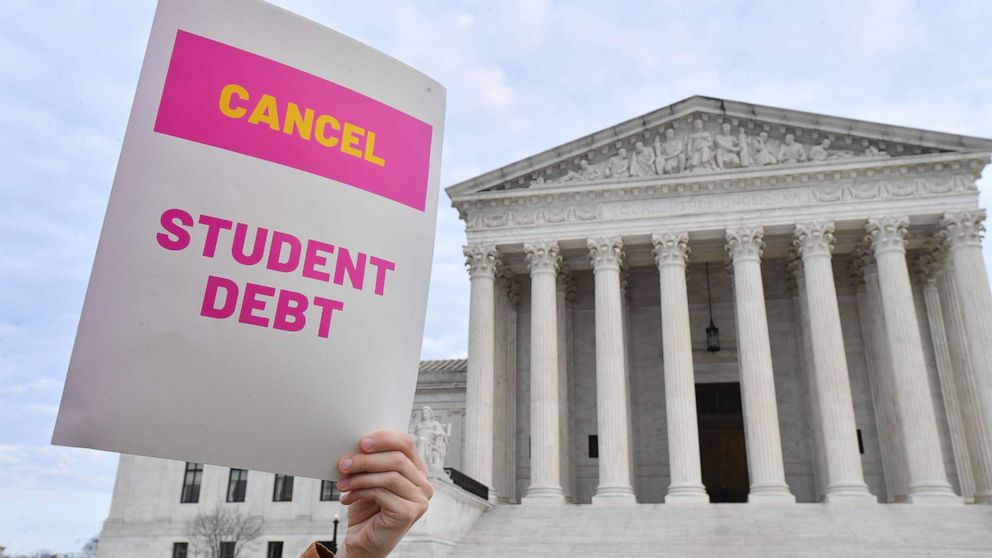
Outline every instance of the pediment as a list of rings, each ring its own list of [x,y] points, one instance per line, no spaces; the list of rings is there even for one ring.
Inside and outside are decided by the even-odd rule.
[[[552,189],[577,185],[633,181],[653,177],[664,178],[796,168],[811,166],[880,161],[898,157],[909,157],[951,152],[992,151],[992,140],[983,139],[696,96],[576,140],[450,187],[446,190],[453,199],[484,192],[525,189]]]

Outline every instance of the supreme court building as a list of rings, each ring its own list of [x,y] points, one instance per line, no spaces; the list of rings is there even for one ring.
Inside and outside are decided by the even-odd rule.
[[[713,502],[992,503],[992,295],[981,251],[984,211],[979,208],[976,183],[992,152],[992,141],[702,97],[694,97],[447,188],[466,226],[471,293],[463,470],[492,488],[499,502],[588,504]]]

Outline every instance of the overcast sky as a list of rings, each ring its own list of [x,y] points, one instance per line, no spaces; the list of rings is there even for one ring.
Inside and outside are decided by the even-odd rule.
[[[992,137],[992,63],[988,35],[992,17],[991,2],[767,2],[748,6],[733,2],[664,2],[556,2],[533,0],[488,2],[333,2],[329,0],[278,0],[280,4],[390,54],[440,81],[449,90],[442,187],[696,94],[982,137]],[[98,531],[108,510],[116,463],[116,455],[48,446],[80,309],[154,9],[153,1],[3,1],[0,5],[0,410],[0,541],[14,555],[44,548],[69,552]],[[423,350],[424,358],[459,357],[466,353],[468,285],[461,254],[464,229],[442,193],[435,261]]]

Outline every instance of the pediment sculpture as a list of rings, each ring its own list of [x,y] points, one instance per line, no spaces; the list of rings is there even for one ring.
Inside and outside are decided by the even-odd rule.
[[[730,169],[768,167],[861,158],[886,158],[890,155],[876,143],[864,142],[861,149],[837,149],[831,139],[818,137],[810,142],[799,141],[794,133],[785,133],[781,138],[771,137],[767,131],[749,132],[742,126],[734,126],[729,122],[706,122],[697,116],[688,128],[668,126],[654,136],[653,142],[635,141],[631,150],[617,142],[615,150],[602,153],[589,152],[577,162],[576,167],[552,177],[539,176],[530,182],[530,187],[536,187],[610,179],[620,179],[723,171]]]

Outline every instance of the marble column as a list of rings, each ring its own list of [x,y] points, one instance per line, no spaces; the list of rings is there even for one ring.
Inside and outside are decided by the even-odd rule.
[[[866,314],[869,318],[870,343],[873,349],[875,364],[869,371],[873,389],[878,391],[872,394],[880,445],[888,502],[906,502],[908,491],[906,468],[906,455],[899,429],[896,402],[895,374],[893,370],[890,347],[888,341],[879,284],[877,267],[870,253],[870,248],[865,247],[864,270]]]
[[[653,235],[654,254],[659,270],[663,360],[670,480],[664,503],[709,503],[709,498],[702,483],[695,392],[695,384],[686,280],[686,264],[689,251],[687,232],[665,232]]]
[[[763,228],[759,226],[743,226],[726,230],[727,250],[732,260],[738,345],[747,455],[751,483],[748,502],[795,502],[785,479],[783,458],[766,310],[760,260],[764,248]]]
[[[573,450],[571,440],[570,399],[570,366],[569,355],[571,343],[571,322],[569,318],[571,301],[574,296],[570,269],[565,261],[562,260],[557,278],[557,321],[558,327],[559,415],[561,452],[560,457],[560,474],[563,491],[567,501],[574,502]]]
[[[869,219],[866,228],[876,261],[887,340],[895,376],[894,381],[898,429],[905,449],[908,486],[907,501],[914,503],[945,503],[960,502],[947,480],[930,390],[922,343],[906,259],[905,243],[908,232],[908,217],[881,217]]]
[[[493,484],[494,391],[495,373],[495,277],[501,265],[500,253],[493,245],[471,244],[463,249],[470,275],[470,302],[468,363],[466,383],[465,451],[464,466],[466,474],[491,489]]]
[[[560,480],[560,443],[558,366],[556,278],[560,261],[558,242],[536,242],[523,245],[531,276],[530,404],[530,428],[531,434],[530,485],[524,498],[524,503],[565,503]]]
[[[620,274],[620,263],[623,256],[623,241],[617,238],[589,239],[587,245],[594,270],[595,294],[596,367],[598,443],[599,447],[599,484],[593,499],[593,504],[636,503],[631,481],[630,434],[630,420],[625,359]]]
[[[494,487],[497,503],[508,503],[516,501],[516,444],[517,422],[516,418],[517,338],[517,310],[519,303],[519,285],[514,275],[503,268],[497,278],[496,315],[497,331],[496,360],[496,374],[494,398],[495,415],[494,440]]]
[[[981,425],[987,437],[976,450],[985,453],[992,430],[992,292],[982,254],[981,242],[984,232],[985,210],[975,210],[943,215],[940,224],[940,234],[943,238],[948,252],[948,269],[953,281],[964,326],[976,394]],[[976,501],[992,502],[992,496],[986,491],[976,495]]]
[[[961,407],[976,488],[975,503],[992,503],[992,437],[982,415],[981,402],[979,398],[963,315],[953,276],[948,268],[947,256],[945,252],[945,264],[938,274],[938,284],[952,364],[955,375],[955,383]]]
[[[790,291],[793,297],[794,307],[799,334],[798,344],[802,382],[804,390],[804,398],[809,411],[809,437],[812,456],[813,477],[816,501],[822,501],[826,492],[826,467],[823,446],[822,429],[820,423],[820,414],[814,378],[814,367],[809,326],[809,318],[802,262],[801,258],[793,250],[789,266]]]
[[[825,453],[827,482],[825,499],[828,503],[842,501],[875,502],[864,481],[844,343],[832,265],[832,254],[834,242],[834,223],[809,222],[795,225],[794,244],[803,261],[815,384]]]
[[[962,415],[958,398],[952,363],[936,276],[942,258],[938,248],[926,244],[923,252],[917,261],[917,271],[921,282],[930,334],[946,417],[961,496],[967,501],[975,501],[975,485]]]

